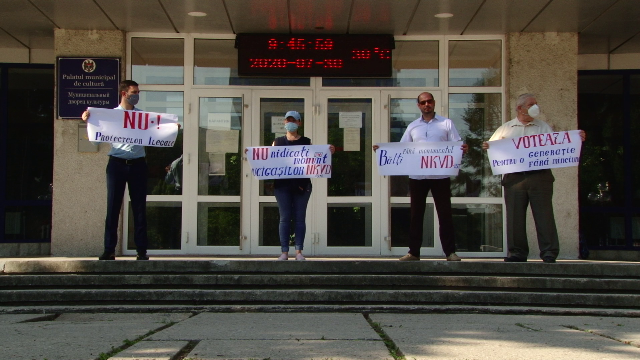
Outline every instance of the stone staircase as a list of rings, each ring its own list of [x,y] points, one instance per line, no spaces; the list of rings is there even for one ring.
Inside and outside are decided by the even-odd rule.
[[[521,306],[604,309],[640,309],[640,264],[626,263],[568,262],[545,264],[539,262],[513,263],[474,261],[450,262],[440,261],[400,262],[396,260],[332,260],[297,262],[287,262],[252,260],[174,260],[132,261],[46,260],[7,260],[0,275],[0,307],[7,307],[100,305],[104,306],[125,305],[207,306],[216,305],[249,306],[282,306],[319,305],[341,307],[411,306],[415,307],[447,305],[472,306]]]

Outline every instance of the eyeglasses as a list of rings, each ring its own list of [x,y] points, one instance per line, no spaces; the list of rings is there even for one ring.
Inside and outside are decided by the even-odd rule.
[[[434,104],[436,100],[430,99],[428,100],[419,101],[420,106],[421,105],[424,105],[428,103],[430,104]]]

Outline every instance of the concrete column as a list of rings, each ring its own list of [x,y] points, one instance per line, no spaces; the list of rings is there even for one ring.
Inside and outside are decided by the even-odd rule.
[[[578,129],[577,109],[578,53],[578,33],[509,33],[506,38],[507,58],[507,91],[509,119],[515,118],[515,101],[518,95],[525,93],[535,94],[542,113],[541,118],[550,124],[555,131],[573,130]],[[554,211],[559,234],[560,246],[559,259],[578,259],[579,221],[578,184],[578,167],[552,170],[556,179],[554,187]],[[530,250],[529,258],[539,258],[539,251],[533,219],[529,210],[527,225]]]
[[[106,212],[106,188],[105,169],[107,161],[108,144],[100,144],[98,153],[78,152],[78,126],[82,120],[65,120],[55,119],[54,124],[54,158],[53,181],[54,187],[53,200],[51,254],[55,256],[99,256],[103,250],[104,219]],[[121,57],[121,79],[124,75],[126,34],[120,31],[69,30],[58,29],[54,32],[55,46],[55,56],[101,57]]]

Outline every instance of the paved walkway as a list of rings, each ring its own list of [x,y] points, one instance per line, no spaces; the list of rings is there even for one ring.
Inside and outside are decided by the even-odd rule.
[[[65,313],[52,315],[34,314],[0,314],[0,358],[10,360],[83,360],[104,359],[123,360],[142,359],[146,360],[291,359],[440,359],[444,360],[499,359],[640,359],[640,318],[618,317],[470,314],[312,313],[224,313],[210,312],[184,313]]]

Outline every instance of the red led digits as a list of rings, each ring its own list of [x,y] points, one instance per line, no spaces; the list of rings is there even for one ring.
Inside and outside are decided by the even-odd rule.
[[[315,45],[314,49],[317,50],[333,50],[333,46],[334,44],[333,39],[316,39],[315,41]]]
[[[357,50],[352,50],[352,59],[371,59],[371,51],[367,49],[360,50],[356,49]],[[379,59],[391,59],[391,54],[390,50],[386,49],[374,48],[373,52],[376,54]]]
[[[298,38],[291,38],[287,44],[290,50],[305,50],[305,46],[304,39]]]
[[[366,50],[352,50],[352,59],[370,59],[371,57],[371,52],[372,51],[364,49]]]
[[[285,59],[271,59],[270,62],[272,63],[268,66],[274,68],[272,67],[282,68],[287,67],[287,60]]]
[[[250,67],[253,68],[261,68],[268,67],[268,59],[249,59],[250,63],[251,63]]]
[[[313,60],[314,59],[297,59],[295,62],[296,68],[309,68],[312,66]]]
[[[273,59],[259,58],[257,59],[249,59],[250,63],[251,63],[250,67],[253,68],[282,68],[287,67],[287,60],[285,59]]]
[[[249,59],[251,68],[285,68],[291,65],[295,65],[296,68],[311,68],[313,64],[313,59],[297,59],[293,61],[289,61],[286,59],[275,59],[259,58],[257,59]]]
[[[374,53],[376,53],[378,54],[380,59],[391,59],[391,51],[388,49],[386,49],[374,48]]]
[[[298,76],[363,77],[388,77],[392,75],[393,41],[393,35],[330,35],[308,34],[238,34],[236,40],[236,46],[238,50],[238,75],[243,76],[269,76],[292,77]]]
[[[343,60],[341,59],[325,59],[324,62],[324,68],[342,68],[343,66]]]

